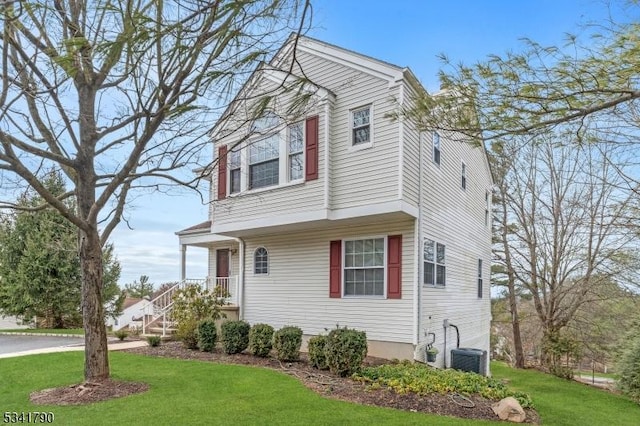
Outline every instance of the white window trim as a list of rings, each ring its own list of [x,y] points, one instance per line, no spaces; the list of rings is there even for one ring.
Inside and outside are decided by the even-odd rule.
[[[356,299],[387,299],[388,287],[388,267],[387,263],[388,253],[388,235],[377,235],[373,236],[354,237],[342,239],[341,262],[341,297],[349,299],[353,298]],[[372,239],[379,239],[382,238],[384,243],[383,268],[384,268],[383,275],[383,295],[346,295],[345,292],[346,285],[345,284],[345,261],[346,241],[356,241]],[[359,268],[349,268],[352,269],[361,269]]]
[[[302,120],[293,123],[287,126],[286,131],[286,173],[287,177],[286,182],[289,184],[301,183],[305,181],[307,164],[306,163],[306,120]],[[291,129],[291,127],[297,125],[301,125],[302,129],[302,149],[301,154],[303,159],[302,170],[302,177],[298,179],[291,179],[290,174],[289,162],[291,154],[289,150],[289,144]]]
[[[237,197],[298,185],[305,183],[306,179],[306,120],[302,120],[288,125],[284,123],[279,126],[274,128],[272,132],[252,136],[240,144],[236,147],[240,152],[241,157],[240,178],[240,192],[231,193],[231,171],[229,161],[227,163],[227,193],[230,198]],[[279,167],[278,184],[256,188],[249,188],[249,172],[250,174],[249,153],[250,145],[274,134],[278,132],[279,138]],[[301,123],[303,132],[303,171],[301,179],[289,180],[289,138],[290,126]],[[232,147],[235,142],[231,142],[227,146]]]
[[[467,167],[465,162],[461,160],[461,165],[460,188],[464,191],[466,192],[468,184],[467,173]]]
[[[270,273],[270,265],[271,261],[269,251],[266,247],[261,245],[262,246],[257,246],[253,252],[253,275],[256,276],[268,276]],[[256,255],[257,251],[261,248],[265,250],[267,254],[267,272],[265,273],[257,273],[256,270]]]
[[[448,258],[447,249],[447,245],[434,238],[425,237],[423,240],[421,250],[422,276],[422,286],[425,288],[446,289],[447,285],[447,256]],[[434,242],[434,271],[433,284],[429,284],[425,283],[425,277],[426,269],[423,264],[427,261],[424,258],[424,246],[427,240]],[[445,267],[445,274],[444,285],[437,284],[437,268],[438,264]],[[437,243],[445,247],[445,263],[437,263]]]
[[[438,167],[440,167],[442,160],[442,138],[440,134],[436,131],[435,130],[432,134],[431,143],[432,147],[431,151],[432,155],[432,163],[436,165]],[[435,157],[436,148],[435,139],[437,135],[438,143],[438,147],[439,157],[437,163],[436,160],[436,155]]]
[[[349,141],[349,145],[348,152],[354,152],[374,147],[374,107],[373,103],[358,106],[350,109],[348,117]],[[353,143],[353,113],[360,110],[367,109],[365,108],[369,108],[369,135],[370,139],[368,143],[363,143],[355,145]]]
[[[483,275],[484,262],[482,258],[478,258],[477,267],[478,267],[476,283],[476,288],[477,298],[479,299],[483,299],[484,297],[484,288],[485,288]],[[482,287],[481,292],[478,292],[480,282],[482,282]]]

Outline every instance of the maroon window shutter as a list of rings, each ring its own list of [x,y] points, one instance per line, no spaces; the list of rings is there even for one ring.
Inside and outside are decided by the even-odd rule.
[[[341,298],[341,287],[342,267],[341,263],[342,257],[342,242],[339,240],[330,242],[330,298]]]
[[[314,116],[306,119],[305,128],[306,141],[305,166],[306,166],[305,177],[306,181],[318,179],[318,116]]]
[[[402,235],[395,235],[391,236],[388,236],[388,257],[387,261],[388,277],[388,286],[387,297],[391,299],[401,299],[401,294],[402,276],[401,272],[402,258]]]
[[[225,199],[227,194],[227,146],[223,145],[218,148],[218,178],[217,199],[220,200]]]

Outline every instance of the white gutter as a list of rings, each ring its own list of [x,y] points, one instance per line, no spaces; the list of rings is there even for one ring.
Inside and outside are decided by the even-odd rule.
[[[245,243],[243,239],[238,237],[233,237],[233,239],[239,243],[239,260],[238,293],[238,304],[239,308],[238,315],[238,319],[241,320],[244,318],[244,300],[245,266]]]

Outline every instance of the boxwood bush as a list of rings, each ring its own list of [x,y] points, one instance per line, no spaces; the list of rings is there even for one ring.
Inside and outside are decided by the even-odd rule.
[[[310,339],[308,343],[308,348],[309,362],[312,367],[324,370],[328,369],[327,361],[325,351],[327,340],[327,335],[318,335]]]
[[[272,340],[274,332],[273,327],[267,324],[256,324],[251,327],[249,334],[249,350],[251,354],[261,357],[267,357],[272,347]]]
[[[330,371],[343,377],[349,376],[359,370],[367,353],[367,341],[365,332],[350,329],[346,328],[336,328],[329,333],[325,346],[325,350],[326,362]]]
[[[276,352],[277,359],[284,361],[295,361],[299,359],[299,353],[302,341],[302,330],[298,327],[292,326],[288,326],[282,328],[274,333],[273,340],[273,346]]]
[[[244,321],[226,321],[221,326],[221,337],[224,353],[231,354],[239,353],[247,349],[249,342],[249,337],[250,325]]]
[[[198,330],[197,334],[198,338],[198,346],[201,351],[212,352],[214,351],[217,339],[217,332],[215,320],[211,319],[203,319],[198,324]]]

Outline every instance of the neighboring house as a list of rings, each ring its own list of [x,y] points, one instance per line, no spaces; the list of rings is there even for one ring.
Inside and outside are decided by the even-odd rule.
[[[114,331],[127,327],[131,328],[135,327],[136,328],[140,327],[142,323],[142,317],[144,313],[144,307],[149,303],[149,299],[145,298],[138,298],[126,297],[123,303],[122,312],[117,318],[108,317],[106,323],[107,326],[111,326]]]
[[[460,346],[489,350],[490,312],[489,278],[491,254],[490,196],[492,184],[485,149],[460,140],[459,136],[450,133],[420,132],[411,122],[390,119],[388,115],[410,105],[414,95],[424,90],[410,70],[306,37],[299,38],[292,66],[294,39],[290,39],[269,64],[263,64],[248,81],[212,133],[217,166],[209,173],[211,184],[210,220],[178,232],[182,253],[182,279],[188,245],[209,248],[209,283],[227,287],[239,317],[251,323],[267,323],[277,328],[287,325],[301,326],[306,336],[324,333],[338,325],[366,331],[370,355],[423,360],[425,345],[432,341],[440,351],[435,366],[450,365],[449,350],[456,346],[458,329]],[[257,119],[251,115],[257,110],[263,111]]]

